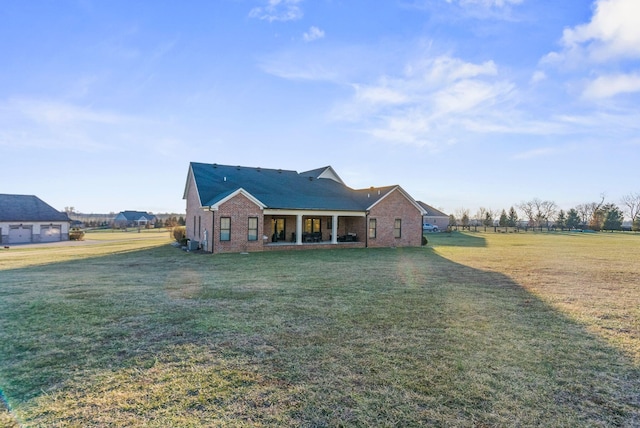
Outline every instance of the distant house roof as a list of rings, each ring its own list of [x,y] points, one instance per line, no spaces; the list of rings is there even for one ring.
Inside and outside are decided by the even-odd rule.
[[[440,217],[440,216],[444,217],[448,217],[448,215],[425,203],[421,201],[417,201],[417,203],[427,212],[424,215],[436,217]]]
[[[215,207],[241,191],[264,208],[279,209],[329,210],[342,211],[365,211],[395,190],[399,190],[415,203],[411,197],[398,186],[374,187],[367,189],[355,190],[346,186],[330,166],[300,173],[290,170],[272,169],[199,163],[191,162],[189,174],[193,176],[202,207]],[[416,209],[421,209],[416,202]],[[185,187],[185,199],[187,190]]]
[[[66,222],[70,221],[66,213],[60,212],[37,197],[32,195],[22,195],[0,194],[0,221],[11,222],[50,222],[54,221],[59,222]]]
[[[152,221],[156,219],[155,215],[150,214],[146,212],[138,211],[122,211],[116,216],[115,221],[139,221],[141,220]]]

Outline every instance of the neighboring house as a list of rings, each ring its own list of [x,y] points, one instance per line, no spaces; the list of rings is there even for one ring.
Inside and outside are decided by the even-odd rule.
[[[422,218],[424,211],[418,203],[398,185],[355,190],[347,187],[331,166],[305,172],[199,163],[190,163],[183,199],[186,199],[186,237],[191,241],[196,241],[204,251],[216,253],[287,249],[328,248],[341,245],[355,247],[383,247],[420,246],[422,242]]]
[[[114,225],[119,228],[132,227],[144,227],[155,224],[156,220],[155,215],[150,214],[146,212],[136,211],[122,211],[115,217],[114,221]]]
[[[5,244],[39,243],[69,240],[69,228],[70,220],[66,213],[58,211],[34,195],[22,195],[0,194],[0,243]]]
[[[423,223],[428,223],[437,226],[441,231],[446,230],[449,224],[449,216],[446,214],[421,201],[417,201],[419,205],[423,208],[426,213],[423,216]]]

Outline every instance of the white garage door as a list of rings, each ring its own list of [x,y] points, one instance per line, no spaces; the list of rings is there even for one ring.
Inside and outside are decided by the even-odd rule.
[[[61,225],[50,225],[48,226],[41,226],[41,231],[40,238],[41,242],[56,242],[61,240]]]
[[[27,226],[18,225],[14,226],[10,226],[8,239],[10,244],[27,243],[32,242],[32,226]]]

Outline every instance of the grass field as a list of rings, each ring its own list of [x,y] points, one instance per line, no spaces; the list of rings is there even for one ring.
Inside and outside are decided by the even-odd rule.
[[[215,255],[188,253],[170,247],[168,233],[89,234],[84,244],[56,247],[16,247],[0,252],[0,388],[9,411],[0,412],[0,426],[404,426],[530,426],[553,427],[598,426],[640,426],[640,236],[630,234],[464,233],[430,235],[427,248],[395,249],[355,249]]]

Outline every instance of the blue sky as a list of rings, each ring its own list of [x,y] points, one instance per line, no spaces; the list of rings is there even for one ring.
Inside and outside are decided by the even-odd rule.
[[[633,0],[262,0],[175,1],[61,0],[9,1],[0,1],[0,193],[35,194],[59,210],[69,205],[84,213],[106,213],[129,209],[168,212],[184,212],[183,192],[189,161],[305,171],[330,164],[348,185],[355,188],[399,184],[415,197],[447,212],[483,207],[498,210],[535,198],[555,201],[562,209],[597,200],[605,192],[607,201],[618,203],[622,195],[640,191],[640,2]]]

